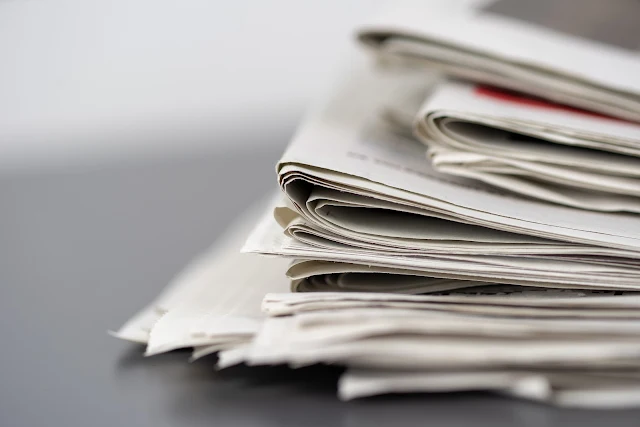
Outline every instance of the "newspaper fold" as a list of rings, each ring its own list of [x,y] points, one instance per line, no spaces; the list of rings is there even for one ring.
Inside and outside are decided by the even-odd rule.
[[[443,173],[475,179],[517,193],[544,200],[593,211],[624,211],[640,213],[640,125],[548,103],[501,90],[462,82],[443,82],[427,100],[417,117],[416,134],[429,147],[428,156],[434,168]]]
[[[269,259],[238,252],[262,209],[271,203],[262,202],[257,204],[239,218],[215,244],[204,254],[198,257],[178,275],[153,303],[132,318],[114,336],[147,344],[146,355],[152,355],[181,348],[197,347],[193,357],[201,357],[211,352],[237,347],[246,344],[260,328],[263,316],[260,305],[265,294],[269,292],[286,292],[290,287],[289,281],[284,274],[289,262],[284,259]]]
[[[547,27],[558,23],[557,14],[565,13],[567,23],[575,23],[575,3],[564,1],[545,1],[527,2],[527,7],[518,8],[548,18],[541,22],[532,22],[526,14],[516,17],[504,12],[504,1],[469,0],[438,1],[429,0],[395,5],[361,27],[358,34],[359,40],[383,58],[415,67],[438,68],[449,74],[473,81],[477,81],[536,95],[550,100],[636,121],[640,120],[640,61],[635,50],[638,45],[619,47],[620,43],[606,43],[584,39],[591,29],[575,32],[579,25],[569,25],[549,31]],[[599,22],[608,22],[610,29],[602,29],[601,34],[621,33],[620,23],[626,13],[640,13],[640,7],[628,9],[631,5],[608,6],[609,16],[603,15],[601,7],[580,9],[584,13],[593,13]],[[638,25],[630,25],[626,28],[625,39],[638,43]],[[581,21],[592,22],[597,20],[584,15]],[[620,12],[617,17],[612,11]]]
[[[395,246],[413,247],[414,243],[428,245],[429,236],[436,230],[442,230],[439,240],[472,239],[476,235],[479,242],[548,244],[550,239],[558,242],[612,248],[637,253],[640,249],[640,217],[621,213],[595,212],[548,204],[500,191],[477,181],[438,173],[425,159],[423,145],[412,139],[402,137],[390,130],[381,117],[398,92],[405,93],[409,89],[423,90],[426,83],[423,75],[412,72],[388,74],[367,67],[361,57],[355,57],[346,81],[332,98],[307,119],[298,132],[277,166],[279,183],[295,209],[310,227],[348,239],[389,246],[391,239]]]

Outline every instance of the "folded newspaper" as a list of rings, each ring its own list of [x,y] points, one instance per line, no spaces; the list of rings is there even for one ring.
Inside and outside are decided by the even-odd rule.
[[[562,103],[635,121],[640,120],[640,63],[637,54],[640,29],[635,18],[640,14],[640,4],[624,0],[582,0],[578,3],[570,0],[479,0],[421,0],[395,4],[361,27],[358,34],[359,40],[385,60],[415,67],[434,68],[467,80],[481,82],[532,94]]]
[[[428,147],[428,156],[434,168],[440,172],[474,179],[517,193],[547,201],[595,211],[622,211],[640,213],[640,125],[561,106],[493,88],[461,82],[448,82],[440,85],[437,90],[427,101],[419,113],[416,134]]]
[[[593,28],[576,28],[574,18],[567,22],[567,28],[554,28],[554,32],[543,30],[541,26],[557,24],[557,13],[575,13],[575,3],[565,1],[527,2],[527,7],[514,7],[515,0],[491,2],[463,0],[450,2],[423,2],[408,9],[396,9],[361,29],[360,38],[367,46],[373,46],[378,55],[392,61],[434,65],[450,75],[470,79],[476,83],[465,81],[442,82],[428,97],[416,118],[416,135],[429,146],[428,155],[435,169],[444,173],[476,179],[500,188],[551,202],[597,211],[622,211],[640,213],[640,130],[638,111],[637,69],[640,63],[637,57],[639,26],[620,27],[620,15],[604,16],[602,7],[584,8],[586,21],[593,12],[603,27],[597,30],[599,35],[607,35],[604,40],[589,41],[575,36],[592,36]],[[419,108],[411,101],[395,109],[408,128]],[[625,13],[640,12],[640,6],[625,1],[625,8],[615,1],[606,9]],[[626,95],[634,99],[633,112],[617,110]],[[629,119],[623,120],[596,113],[591,110]],[[615,91],[625,84],[627,95]],[[610,97],[615,108],[602,100]],[[543,51],[543,46],[553,45],[553,49]],[[506,37],[515,31],[517,38]],[[517,89],[524,93],[514,92],[505,88]]]
[[[338,383],[338,396],[345,400],[386,393],[484,390],[558,405],[607,408],[640,405],[640,214],[640,124],[640,61],[627,50],[639,46],[607,47],[611,40],[582,40],[560,28],[544,29],[545,23],[514,25],[518,17],[506,1],[465,1],[441,2],[425,1],[409,10],[400,7],[359,31],[360,40],[376,51],[377,60],[354,52],[335,91],[306,118],[276,167],[279,193],[244,216],[210,252],[197,259],[151,304],[114,333],[117,337],[147,344],[147,356],[182,348],[193,348],[192,358],[218,353],[217,366],[286,364],[295,367],[322,362],[348,367]],[[551,2],[528,2],[530,14],[550,6]]]
[[[329,280],[337,274],[354,286],[386,286],[363,276],[383,275],[385,281],[398,280],[422,294],[431,282],[435,291],[453,287],[486,285],[492,283],[573,289],[640,290],[640,217],[615,213],[589,212],[537,202],[493,189],[476,182],[440,174],[421,158],[422,147],[414,140],[395,135],[387,130],[381,113],[391,98],[422,82],[413,75],[380,73],[363,63],[350,66],[351,73],[333,98],[304,124],[278,164],[278,178],[290,202],[276,210],[276,216],[286,235],[274,221],[264,220],[247,242],[246,251],[297,258],[287,272],[297,286],[327,291],[337,285]]]

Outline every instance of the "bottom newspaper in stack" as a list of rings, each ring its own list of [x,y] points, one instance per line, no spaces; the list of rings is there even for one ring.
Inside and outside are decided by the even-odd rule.
[[[299,279],[291,280],[284,274],[297,264],[281,257],[267,257],[239,252],[256,218],[255,213],[240,220],[212,250],[192,263],[156,300],[114,334],[118,337],[147,344],[148,355],[192,346],[194,359],[217,351],[219,369],[243,362],[249,365],[286,364],[295,367],[318,363],[338,364],[347,367],[338,384],[338,395],[344,400],[386,393],[486,390],[565,406],[612,407],[640,405],[640,294],[633,292],[557,289],[500,285],[424,277],[399,284],[401,293],[391,293],[384,274],[330,273],[317,280],[334,292],[290,292],[301,289]],[[265,243],[265,239],[288,239],[274,219],[270,206],[248,239],[245,249]],[[313,290],[314,277],[309,277],[306,290]]]

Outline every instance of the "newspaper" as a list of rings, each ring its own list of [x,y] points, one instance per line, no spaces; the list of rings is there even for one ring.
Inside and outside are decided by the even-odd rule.
[[[273,258],[269,259],[253,255],[241,254],[239,250],[260,212],[269,203],[261,201],[239,218],[208,252],[197,258],[180,274],[170,284],[153,303],[132,318],[114,335],[120,338],[148,344],[146,354],[152,355],[180,348],[196,347],[193,357],[201,357],[212,352],[232,348],[246,344],[260,327],[263,317],[260,305],[265,294],[269,292],[287,292],[290,284],[285,274],[288,264],[287,260]]]
[[[575,289],[638,290],[638,237],[633,230],[640,230],[640,218],[623,214],[592,212],[546,204],[504,193],[477,182],[438,173],[424,160],[422,146],[414,140],[399,137],[387,128],[380,115],[399,93],[407,93],[413,87],[424,91],[425,77],[408,70],[405,74],[379,72],[356,60],[346,82],[334,97],[306,121],[283,156],[277,168],[280,183],[290,203],[276,210],[277,220],[289,233],[285,237],[269,217],[264,219],[245,245],[244,251],[297,258],[287,274],[306,288],[312,276],[363,272],[493,283]],[[296,228],[307,232],[302,240]]]
[[[441,172],[480,180],[489,184],[532,197],[580,208],[599,211],[624,211],[640,213],[640,125],[555,104],[494,88],[467,83],[450,81],[441,83],[435,93],[430,96],[418,115],[417,136],[429,146],[428,155],[434,167]]]
[[[531,255],[524,256],[463,254],[456,253],[455,246],[448,252],[432,253],[426,252],[418,255],[361,249],[357,246],[341,245],[313,246],[286,235],[274,218],[271,210],[267,209],[243,246],[242,251],[294,258],[287,271],[287,275],[292,281],[292,291],[318,290],[329,291],[338,289],[377,292],[390,290],[396,285],[401,292],[414,293],[441,292],[447,290],[498,283],[516,286],[532,286],[565,289],[628,291],[639,290],[640,271],[636,259],[630,258],[628,263],[618,263],[596,262]],[[384,223],[390,224],[388,217],[383,217]],[[361,226],[367,219],[359,219]]]
[[[640,14],[640,7],[634,2],[615,0],[604,4],[595,0],[585,0],[586,6],[576,8],[575,2],[564,0],[542,0],[534,2],[523,0],[458,0],[443,2],[435,0],[396,4],[360,28],[359,40],[383,58],[411,66],[438,68],[451,75],[521,91],[559,102],[636,121],[640,120],[640,60],[637,56],[639,28],[630,17]]]
[[[565,242],[587,244],[636,252],[640,247],[640,217],[618,213],[594,212],[547,204],[501,191],[473,180],[438,173],[425,159],[423,145],[411,139],[394,136],[380,120],[385,104],[398,92],[406,92],[407,87],[424,90],[424,78],[412,71],[391,74],[379,72],[366,66],[366,61],[356,56],[346,80],[335,95],[305,121],[279,163],[277,169],[280,184],[296,209],[310,225],[342,235],[349,233],[375,238],[395,233],[397,237],[411,236],[416,230],[416,224],[424,224],[439,219],[452,222],[451,230],[455,230],[454,223],[486,227],[488,237],[492,230]],[[320,202],[330,197],[333,205],[342,205],[351,217],[342,216],[340,223],[333,223],[322,215]],[[383,221],[384,215],[401,214],[402,222]]]
[[[397,393],[470,391],[477,390],[492,391],[515,397],[550,403],[559,406],[593,408],[622,408],[640,405],[640,378],[637,373],[630,376],[628,372],[588,371],[526,370],[460,371],[449,372],[384,370],[374,369],[350,369],[341,376],[338,387],[340,399],[347,400],[381,394]]]
[[[144,344],[148,343],[151,330],[162,316],[179,306],[186,296],[196,291],[201,285],[201,278],[206,272],[210,264],[215,262],[221,251],[227,246],[229,238],[233,240],[233,236],[228,236],[217,243],[205,253],[195,259],[167,285],[154,301],[141,310],[116,331],[109,334],[121,339]]]
[[[276,289],[287,291],[290,285],[283,274],[287,261],[282,259],[247,258],[248,254],[239,254],[239,240],[236,245],[224,247],[225,253],[218,253],[214,261],[207,264],[206,268],[190,278],[199,284],[184,295],[180,303],[161,317],[155,324],[150,333],[146,354],[151,355],[179,348],[209,345],[229,344],[233,346],[251,339],[254,333],[260,328],[262,317],[260,310],[260,303],[266,292]]]
[[[553,298],[532,299],[533,303],[528,307],[528,298],[520,296],[503,306],[504,312],[489,313],[449,310],[446,300],[431,304],[422,297],[386,295],[373,299],[370,294],[364,294],[360,301],[368,302],[368,306],[339,305],[340,300],[359,300],[357,296],[337,293],[327,297],[325,307],[310,311],[299,308],[305,304],[289,304],[289,315],[272,311],[253,341],[242,350],[241,360],[249,364],[272,364],[287,363],[296,366],[318,363],[336,363],[354,367],[408,370],[414,369],[437,370],[499,368],[627,369],[633,372],[640,366],[640,349],[637,338],[640,333],[637,318],[625,317],[629,309],[597,306],[585,296],[586,305],[596,306],[593,311],[574,305],[576,298],[559,299],[555,304]],[[537,317],[530,309],[551,307],[568,312],[559,318]],[[617,317],[584,319],[580,313],[598,311],[611,312],[620,311]],[[395,307],[375,304],[393,301],[415,302],[415,307]],[[510,316],[507,310],[529,309],[530,313],[524,317]],[[468,306],[486,306],[467,296],[470,301]],[[290,294],[285,294],[283,299],[299,300]],[[277,299],[277,295],[268,297],[267,301]],[[501,306],[496,298],[495,308]],[[441,310],[432,307],[441,304]],[[307,304],[309,299],[299,298]]]
[[[481,315],[528,318],[533,317],[539,318],[614,319],[638,319],[637,309],[640,305],[640,296],[636,293],[618,295],[602,292],[593,292],[570,290],[557,291],[546,289],[520,289],[507,292],[491,292],[480,293],[465,291],[452,292],[445,295],[414,295],[334,292],[271,294],[266,295],[263,304],[263,309],[269,316],[283,316],[314,311],[325,311],[333,309],[357,309],[377,307],[395,309],[434,310],[438,312],[465,313]]]
[[[531,257],[490,256],[443,254],[417,256],[377,253],[346,247],[326,250],[299,242],[285,235],[267,212],[243,247],[243,251],[296,258],[287,269],[287,276],[293,280],[293,290],[297,289],[301,282],[314,276],[346,273],[367,274],[366,288],[360,290],[376,291],[371,275],[394,275],[390,279],[410,285],[402,276],[411,276],[421,278],[414,286],[428,286],[428,278],[449,279],[451,288],[469,286],[468,281],[492,283],[572,289],[618,290],[639,290],[637,265],[609,265],[605,264]],[[439,279],[434,284],[443,283]],[[321,290],[331,290],[330,286]],[[440,291],[444,289],[438,288],[433,291]]]
[[[279,206],[274,209],[275,220],[284,230],[286,235],[302,243],[322,249],[339,251],[349,247],[357,248],[359,252],[373,254],[419,255],[424,254],[448,254],[455,253],[479,255],[506,255],[543,256],[549,259],[560,257],[565,260],[588,260],[594,263],[603,262],[609,265],[635,265],[639,256],[637,252],[580,244],[570,243],[499,231],[477,226],[462,224],[436,218],[401,214],[392,209],[388,212],[370,212],[362,210],[361,215],[350,219],[350,213],[341,202],[345,199],[345,195],[338,192],[333,192],[314,208],[314,213],[327,219],[322,228],[307,221],[302,215],[290,208],[286,199],[281,202],[288,206]],[[262,217],[266,234],[269,227],[276,228],[269,212]],[[368,233],[361,219],[367,219],[369,223],[376,221],[376,234]],[[320,193],[329,194],[323,190],[315,192],[316,196]],[[334,225],[338,225],[339,229],[333,232]],[[277,231],[276,239],[282,239]],[[404,230],[410,228],[409,232]]]

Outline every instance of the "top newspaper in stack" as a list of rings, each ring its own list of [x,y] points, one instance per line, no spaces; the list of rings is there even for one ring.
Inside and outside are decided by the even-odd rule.
[[[632,17],[640,15],[640,3],[615,0],[606,3],[596,0],[580,1],[579,19],[574,19],[576,2],[569,0],[459,0],[440,2],[427,0],[396,5],[360,29],[358,38],[388,64],[440,70],[451,76],[521,91],[525,96],[463,82],[443,82],[422,108],[418,117],[417,136],[429,146],[429,157],[436,169],[445,173],[479,180],[497,187],[542,200],[589,210],[640,213],[640,129],[638,112],[640,63],[638,56],[640,28]],[[528,96],[533,95],[562,103],[545,102]],[[630,120],[615,120],[592,111]],[[404,114],[405,119],[417,113],[417,109]]]
[[[615,0],[606,2],[591,0],[580,1],[580,20],[575,19],[576,2],[565,0],[455,0],[444,2],[436,0],[423,0],[405,3],[404,7],[396,5],[360,29],[359,36],[361,41],[375,50],[381,57],[413,65],[436,67],[451,75],[530,93],[559,102],[636,121],[640,119],[640,62],[637,54],[639,28],[635,19],[640,12],[640,6],[635,2]],[[567,19],[557,19],[560,14],[566,15]]]

